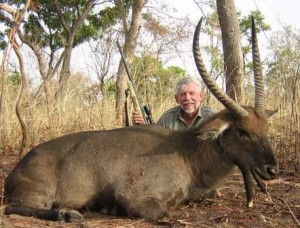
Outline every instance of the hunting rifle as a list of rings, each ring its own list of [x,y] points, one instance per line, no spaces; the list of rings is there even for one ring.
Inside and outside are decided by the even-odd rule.
[[[149,105],[144,105],[146,106],[142,107],[137,95],[137,94],[133,81],[128,69],[123,53],[120,46],[119,42],[117,40],[117,45],[120,53],[121,55],[122,61],[124,65],[126,72],[128,76],[128,87],[130,94],[131,99],[133,103],[134,109],[139,112],[142,116],[144,120],[145,123],[149,124],[153,124],[154,122],[154,120],[152,118],[151,109],[150,111]]]

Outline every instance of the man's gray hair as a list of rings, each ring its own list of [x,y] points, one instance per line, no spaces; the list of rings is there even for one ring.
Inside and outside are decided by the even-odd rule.
[[[200,84],[198,80],[195,80],[191,78],[184,78],[180,80],[179,80],[176,85],[175,90],[175,94],[178,95],[184,85],[189,85],[187,84],[193,83],[195,84],[198,91],[200,92],[202,90]]]

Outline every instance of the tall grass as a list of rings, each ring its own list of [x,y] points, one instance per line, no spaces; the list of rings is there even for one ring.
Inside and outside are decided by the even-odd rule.
[[[81,131],[94,130],[106,130],[123,126],[116,125],[115,118],[115,98],[111,95],[99,96],[98,90],[93,94],[86,94],[86,88],[79,82],[71,81],[63,100],[58,100],[53,97],[52,103],[54,103],[50,109],[44,97],[33,98],[34,91],[25,101],[23,107],[23,115],[28,129],[29,147],[62,135]],[[0,122],[0,152],[8,153],[17,150],[21,141],[21,129],[15,111],[15,107],[18,90],[18,86],[7,83],[4,87],[5,90],[3,98],[3,103]],[[154,106],[151,104],[153,108],[153,116],[156,120],[163,111],[174,104],[174,99]]]
[[[79,83],[73,81],[70,86],[63,101],[54,101],[55,104],[50,111],[45,100],[40,98],[36,99],[29,96],[24,107],[24,114],[29,133],[29,148],[40,143],[65,134],[82,131],[93,130],[106,130],[123,126],[117,126],[115,122],[115,100],[113,96],[109,95],[96,99],[97,94],[86,94],[86,89]],[[279,159],[280,167],[286,171],[293,172],[299,171],[300,163],[300,134],[299,113],[291,109],[291,102],[287,99],[281,99],[278,95],[272,94],[268,94],[267,102],[270,109],[278,109],[278,113],[270,119],[270,135],[271,143]],[[15,112],[15,102],[17,90],[16,86],[10,85],[6,85],[3,100],[3,106],[0,123],[0,153],[14,153],[18,148],[21,141],[21,130]],[[158,120],[159,116],[167,109],[175,105],[174,97],[163,99],[165,102],[155,102],[158,100],[163,100],[158,97],[150,101],[154,119]],[[224,108],[214,99],[210,99],[210,104],[218,109]],[[253,98],[250,93],[245,96],[246,100],[252,103]]]

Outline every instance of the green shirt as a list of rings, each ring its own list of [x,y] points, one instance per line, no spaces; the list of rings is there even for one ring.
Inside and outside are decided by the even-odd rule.
[[[189,127],[185,121],[184,121],[182,113],[183,112],[179,105],[164,112],[163,114],[158,121],[157,124],[163,127],[168,128],[174,130],[185,130],[190,128],[194,128],[200,125],[200,123],[207,119],[210,116],[216,112],[216,110],[209,106],[200,106],[198,114]]]

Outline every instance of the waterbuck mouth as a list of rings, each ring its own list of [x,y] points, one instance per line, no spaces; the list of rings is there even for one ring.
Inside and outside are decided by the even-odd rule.
[[[277,172],[277,168],[275,168],[271,166],[265,166],[261,169],[257,168],[253,168],[251,171],[251,172],[253,176],[257,176],[262,179],[265,180],[271,180],[275,178]]]
[[[277,170],[278,169],[270,166],[264,166],[263,169],[255,168],[251,169],[251,173],[261,191],[265,193],[267,192],[265,186],[265,184],[261,181],[264,180],[271,180],[275,178],[276,176]]]

